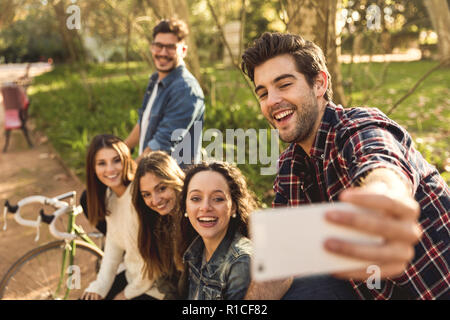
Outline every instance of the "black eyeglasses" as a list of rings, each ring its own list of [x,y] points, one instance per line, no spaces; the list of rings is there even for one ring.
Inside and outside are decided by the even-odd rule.
[[[176,50],[177,46],[177,44],[165,44],[157,42],[153,42],[152,44],[152,48],[157,52],[159,52],[163,50],[163,48],[166,48],[167,51],[172,53]]]

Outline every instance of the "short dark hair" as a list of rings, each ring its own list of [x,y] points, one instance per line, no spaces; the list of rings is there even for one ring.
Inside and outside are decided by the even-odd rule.
[[[286,33],[272,33],[266,32],[261,36],[243,53],[241,67],[243,72],[248,75],[250,79],[254,82],[254,69],[268,60],[282,54],[289,54],[294,58],[298,72],[302,73],[311,87],[314,83],[316,77],[320,71],[324,71],[327,75],[328,81],[328,87],[324,96],[327,101],[332,100],[332,92],[331,77],[327,69],[325,57],[321,48],[312,42],[304,39],[298,35]]]
[[[153,38],[155,38],[158,33],[172,33],[178,38],[178,42],[186,38],[189,33],[189,30],[186,23],[182,20],[176,18],[172,18],[170,19],[164,19],[160,21],[159,22],[154,28],[153,31]]]

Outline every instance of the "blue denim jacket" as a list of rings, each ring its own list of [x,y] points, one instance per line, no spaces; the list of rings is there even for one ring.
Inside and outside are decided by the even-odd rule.
[[[163,79],[159,82],[158,92],[151,109],[148,128],[144,140],[144,149],[147,145],[151,150],[162,150],[167,152],[173,156],[180,164],[189,164],[194,159],[199,159],[201,150],[201,135],[205,108],[203,92],[198,82],[195,78],[187,69],[184,64],[181,64]],[[158,74],[154,73],[151,77],[141,107],[138,111],[139,115],[139,124],[141,125],[144,111],[154,87],[158,82]]]
[[[238,232],[234,232],[229,230],[224,238],[208,262],[202,267],[204,246],[203,241],[199,235],[187,249],[184,255],[184,260],[188,267],[188,300],[234,300],[243,299],[250,283],[250,267],[251,241]]]

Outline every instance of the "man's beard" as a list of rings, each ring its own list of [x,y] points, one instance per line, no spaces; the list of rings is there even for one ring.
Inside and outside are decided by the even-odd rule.
[[[156,68],[157,71],[161,73],[169,73],[173,71],[175,68],[176,70],[176,66],[174,65],[169,69],[162,69]]]
[[[170,58],[162,56],[155,56],[155,60],[154,64],[156,68],[157,71],[163,73],[169,73],[175,69],[177,65],[177,64],[174,58]],[[155,62],[160,58],[166,58],[167,61],[166,64],[172,63],[171,67],[168,69],[162,69],[158,68],[158,64]]]
[[[313,132],[313,130],[319,114],[319,108],[318,103],[314,96],[310,96],[310,99],[306,102],[299,109],[297,106],[287,103],[282,106],[288,106],[292,108],[297,117],[297,121],[294,128],[288,132],[280,132],[280,139],[285,142],[290,143],[299,143],[303,142],[309,138]]]

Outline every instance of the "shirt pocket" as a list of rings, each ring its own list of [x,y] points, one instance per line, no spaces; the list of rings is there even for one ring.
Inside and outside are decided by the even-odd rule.
[[[445,228],[440,228],[438,224],[440,222],[438,221],[431,222],[430,218],[426,218],[422,223],[421,226],[423,229],[422,241],[424,241],[426,245],[427,243],[428,245],[430,240],[431,241],[433,245],[438,246],[443,242],[446,237],[448,241],[448,234],[449,233],[445,234]]]
[[[215,286],[210,285],[206,285],[203,287],[203,291],[205,299],[206,300],[223,300],[222,288],[223,287],[214,285]]]

